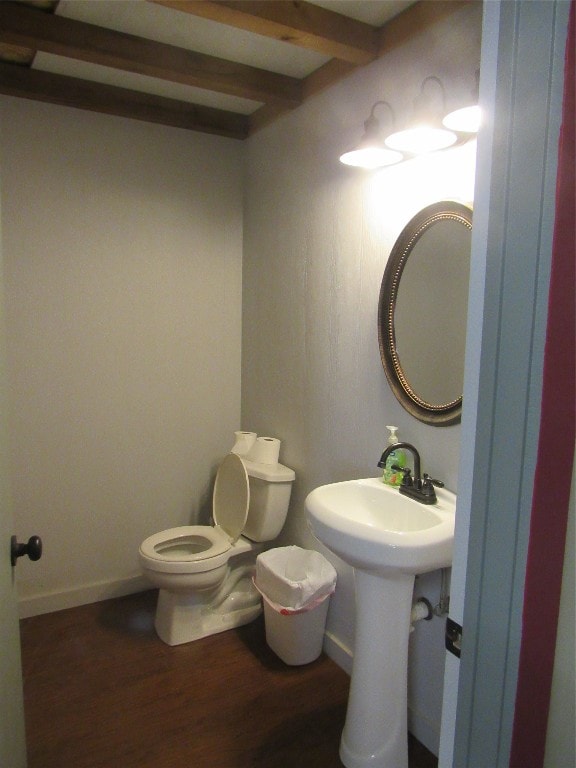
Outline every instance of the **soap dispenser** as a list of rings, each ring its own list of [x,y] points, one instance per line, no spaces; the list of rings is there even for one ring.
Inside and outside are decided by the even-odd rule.
[[[386,484],[396,487],[401,485],[403,478],[403,473],[392,468],[393,466],[404,467],[406,463],[406,455],[400,448],[399,450],[393,450],[389,455],[383,470],[382,481]],[[399,440],[396,434],[398,427],[394,426],[385,427],[391,432],[387,441],[389,446],[397,444]]]

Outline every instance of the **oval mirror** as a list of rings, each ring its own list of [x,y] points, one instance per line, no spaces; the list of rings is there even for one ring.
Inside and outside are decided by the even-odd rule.
[[[391,388],[402,406],[420,421],[437,426],[447,426],[458,422],[461,418],[467,309],[471,246],[472,208],[458,202],[442,201],[428,206],[415,215],[402,231],[391,252],[381,284],[378,318],[379,341],[382,363]]]

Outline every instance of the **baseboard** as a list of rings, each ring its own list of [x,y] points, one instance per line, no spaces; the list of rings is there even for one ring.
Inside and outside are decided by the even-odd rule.
[[[434,722],[421,713],[408,706],[408,729],[411,734],[432,753],[436,756],[439,756],[440,734],[440,723]]]
[[[323,649],[327,656],[333,660],[338,666],[350,675],[352,670],[353,652],[339,640],[336,636],[329,632],[325,632],[324,637]]]
[[[58,591],[19,598],[18,605],[20,618],[25,618],[101,601],[134,593],[144,591],[152,587],[144,576],[136,576],[125,579],[100,582],[71,589]]]

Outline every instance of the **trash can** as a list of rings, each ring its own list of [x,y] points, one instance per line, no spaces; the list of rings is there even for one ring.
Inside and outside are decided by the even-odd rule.
[[[334,592],[337,574],[333,566],[317,551],[303,549],[297,546],[288,546],[268,550],[257,557],[254,584],[263,597],[266,640],[269,646],[287,665],[303,665],[314,661],[321,653],[330,595]]]

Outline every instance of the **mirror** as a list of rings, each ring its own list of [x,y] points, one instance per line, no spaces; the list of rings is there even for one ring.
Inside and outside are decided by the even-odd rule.
[[[407,411],[421,421],[430,425],[447,426],[458,422],[461,418],[467,309],[471,246],[472,208],[458,202],[442,201],[426,207],[413,217],[400,234],[391,252],[382,281],[379,300],[378,327],[381,359],[389,383],[398,400]]]

